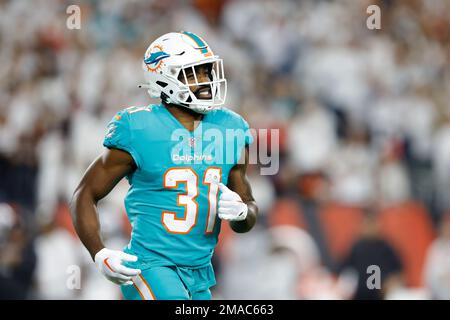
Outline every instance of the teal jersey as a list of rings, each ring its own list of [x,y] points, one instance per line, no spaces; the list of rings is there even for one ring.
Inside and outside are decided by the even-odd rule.
[[[193,267],[207,265],[211,260],[220,230],[220,220],[217,215],[218,187],[219,182],[227,184],[229,172],[238,162],[246,145],[252,143],[252,139],[247,122],[235,112],[225,108],[214,110],[205,115],[193,132],[189,131],[162,105],[150,105],[143,107],[131,107],[117,113],[110,123],[103,143],[105,147],[124,150],[132,156],[137,167],[135,171],[127,177],[130,185],[125,201],[125,206],[132,228],[131,240],[124,251],[137,255],[141,265],[156,266],[171,265]]]

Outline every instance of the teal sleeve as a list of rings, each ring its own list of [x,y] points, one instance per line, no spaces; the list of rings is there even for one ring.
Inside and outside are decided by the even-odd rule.
[[[129,114],[124,110],[117,113],[108,124],[107,131],[103,143],[103,145],[107,148],[119,149],[125,151],[131,155],[137,167],[140,167],[140,161],[139,156],[133,145],[134,140],[132,135],[132,131],[130,127],[130,123]]]

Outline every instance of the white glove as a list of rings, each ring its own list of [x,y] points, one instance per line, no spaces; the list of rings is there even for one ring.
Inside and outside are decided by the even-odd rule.
[[[241,221],[246,219],[248,211],[248,207],[242,200],[240,196],[235,192],[231,190],[226,186],[222,183],[219,184],[219,189],[221,193],[218,204],[218,214],[220,219],[230,221]]]
[[[134,269],[126,267],[122,265],[122,261],[133,262],[137,261],[137,256],[132,255],[116,250],[111,250],[106,248],[102,248],[94,257],[95,263],[100,272],[109,280],[114,283],[121,285],[130,285],[134,283],[131,280],[133,277],[139,275],[142,271],[139,269]]]

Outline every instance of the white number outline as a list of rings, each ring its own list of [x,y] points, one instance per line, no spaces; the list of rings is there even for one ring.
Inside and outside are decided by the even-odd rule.
[[[198,204],[196,200],[199,194],[199,178],[196,172],[190,167],[177,167],[173,168],[169,168],[163,175],[163,187],[168,189],[177,188],[179,187],[179,183],[185,183],[186,187],[186,192],[177,195],[177,206],[184,206],[184,215],[181,219],[176,217],[176,212],[163,210],[162,212],[161,221],[168,232],[174,234],[187,234],[197,225],[198,219]],[[218,185],[222,179],[222,168],[218,167],[208,167],[205,171],[203,176],[202,183],[208,186],[208,191],[207,195],[208,203],[208,209],[207,220],[205,228],[205,234],[210,234],[214,232],[215,223],[217,214],[218,197],[219,193]],[[175,179],[169,182],[168,179],[169,175],[176,174],[177,171],[180,171],[192,173],[195,178],[193,182],[189,182],[188,179],[179,179],[175,177]],[[195,222],[188,224],[187,230],[174,230],[168,224],[178,221],[188,222],[190,220]],[[189,204],[195,205],[195,212],[189,211]],[[180,200],[180,197],[185,197],[186,201]],[[194,217],[189,219],[189,218],[193,213]],[[214,182],[214,177],[218,178]]]

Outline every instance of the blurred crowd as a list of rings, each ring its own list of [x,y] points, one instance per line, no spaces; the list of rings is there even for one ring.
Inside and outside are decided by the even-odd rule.
[[[450,46],[450,2],[446,0],[400,1],[387,0],[335,1],[214,0],[168,1],[138,0],[126,1],[0,0],[0,298],[57,299],[120,299],[120,290],[98,274],[90,257],[74,233],[67,207],[73,191],[86,167],[103,151],[102,142],[107,124],[115,112],[128,106],[152,103],[145,90],[136,87],[143,81],[141,60],[147,46],[160,35],[172,31],[187,30],[201,35],[223,59],[228,85],[227,106],[243,115],[253,128],[275,128],[280,130],[280,170],[275,176],[260,175],[259,165],[250,166],[249,178],[262,215],[251,233],[235,235],[225,225],[213,260],[219,282],[212,290],[217,299],[450,299]],[[99,206],[103,236],[108,247],[120,249],[129,241],[130,230],[123,204],[128,182],[122,181]],[[381,10],[381,30],[369,30],[366,25],[367,6],[377,4]],[[75,3],[81,8],[81,29],[68,30],[66,8]],[[370,289],[368,285],[375,271],[368,266],[378,266],[381,272],[380,288]],[[80,287],[69,285],[78,271],[81,276]]]

